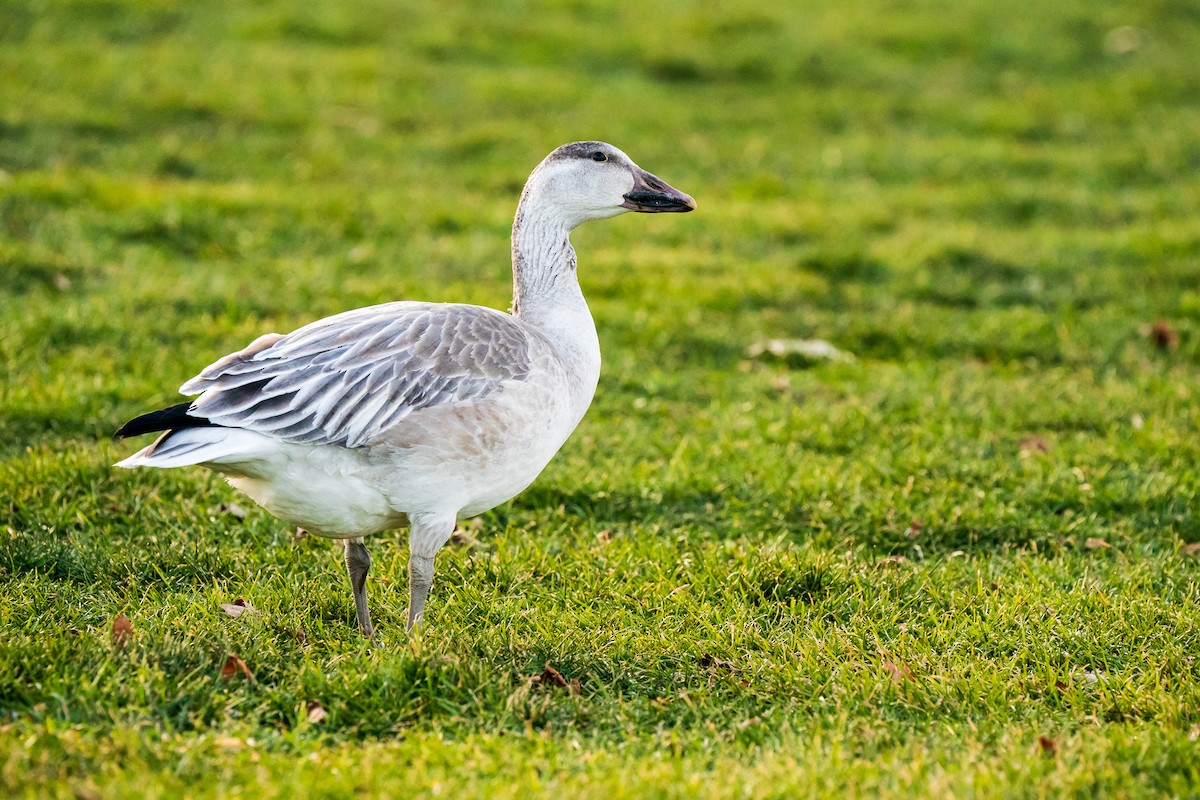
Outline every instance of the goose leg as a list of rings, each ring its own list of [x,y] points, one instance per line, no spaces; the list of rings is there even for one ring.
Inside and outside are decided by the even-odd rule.
[[[345,561],[354,597],[358,624],[360,630],[367,637],[373,636],[374,632],[369,613],[366,588],[366,581],[371,562],[370,555],[361,538],[345,540]]]
[[[453,533],[456,520],[455,516],[422,515],[411,520],[409,573],[410,581],[410,603],[407,630],[410,632],[422,624],[425,604],[434,577],[434,557]]]

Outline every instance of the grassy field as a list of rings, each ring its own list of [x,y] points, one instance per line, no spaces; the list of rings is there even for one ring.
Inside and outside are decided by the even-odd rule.
[[[0,7],[0,764],[0,794],[19,797],[393,797],[1200,796],[1200,516],[1200,7],[1191,1],[855,0],[833,4],[553,2],[196,3],[6,0]],[[373,603],[382,647],[358,636],[338,548],[291,532],[202,470],[120,472],[108,466],[138,445],[107,438],[124,419],[175,399],[174,388],[219,354],[342,309],[404,297],[508,306],[508,227],[524,177],[558,143],[603,138],[699,201],[698,213],[666,219],[632,215],[581,229],[574,238],[606,361],[596,401],[580,429],[535,485],[443,550],[422,636],[404,636],[407,555],[403,533],[373,539]],[[749,357],[759,341],[822,338],[857,357],[845,363]],[[241,598],[260,610],[232,618],[219,607]],[[119,613],[133,632],[112,640]]]

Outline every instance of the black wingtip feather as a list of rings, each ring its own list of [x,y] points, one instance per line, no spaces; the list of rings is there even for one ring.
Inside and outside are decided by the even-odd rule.
[[[125,424],[114,434],[114,438],[128,438],[146,433],[200,427],[215,427],[215,423],[203,417],[191,416],[187,412],[192,402],[184,402],[179,404],[138,416]]]

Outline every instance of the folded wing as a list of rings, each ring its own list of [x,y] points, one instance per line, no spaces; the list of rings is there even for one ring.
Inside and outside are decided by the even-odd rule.
[[[398,302],[365,308],[322,319],[285,336],[270,334],[212,364],[180,388],[183,394],[202,393],[187,412],[219,425],[247,429],[296,443],[340,445],[353,448],[372,444],[416,410],[478,398],[502,391],[506,382],[524,380],[531,368],[530,344],[526,331],[508,314],[478,306]]]

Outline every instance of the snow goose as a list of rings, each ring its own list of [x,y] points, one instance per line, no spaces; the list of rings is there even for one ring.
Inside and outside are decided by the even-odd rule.
[[[210,365],[180,388],[195,399],[134,418],[115,434],[120,437],[163,431],[155,442],[115,465],[122,468],[202,466],[212,469],[278,518],[327,538],[342,540],[360,630],[373,636],[365,583],[371,562],[363,537],[407,525],[410,531],[408,630],[420,625],[434,573],[434,556],[450,537],[459,517],[479,514],[517,495],[537,477],[578,424],[591,403],[601,367],[596,329],[578,282],[570,231],[585,222],[626,212],[686,212],[695,209],[695,201],[634,164],[621,150],[602,142],[577,142],[557,148],[532,171],[521,197],[512,229],[513,302],[511,315],[481,306],[402,301],[353,310],[314,322],[286,335],[270,333]]]

